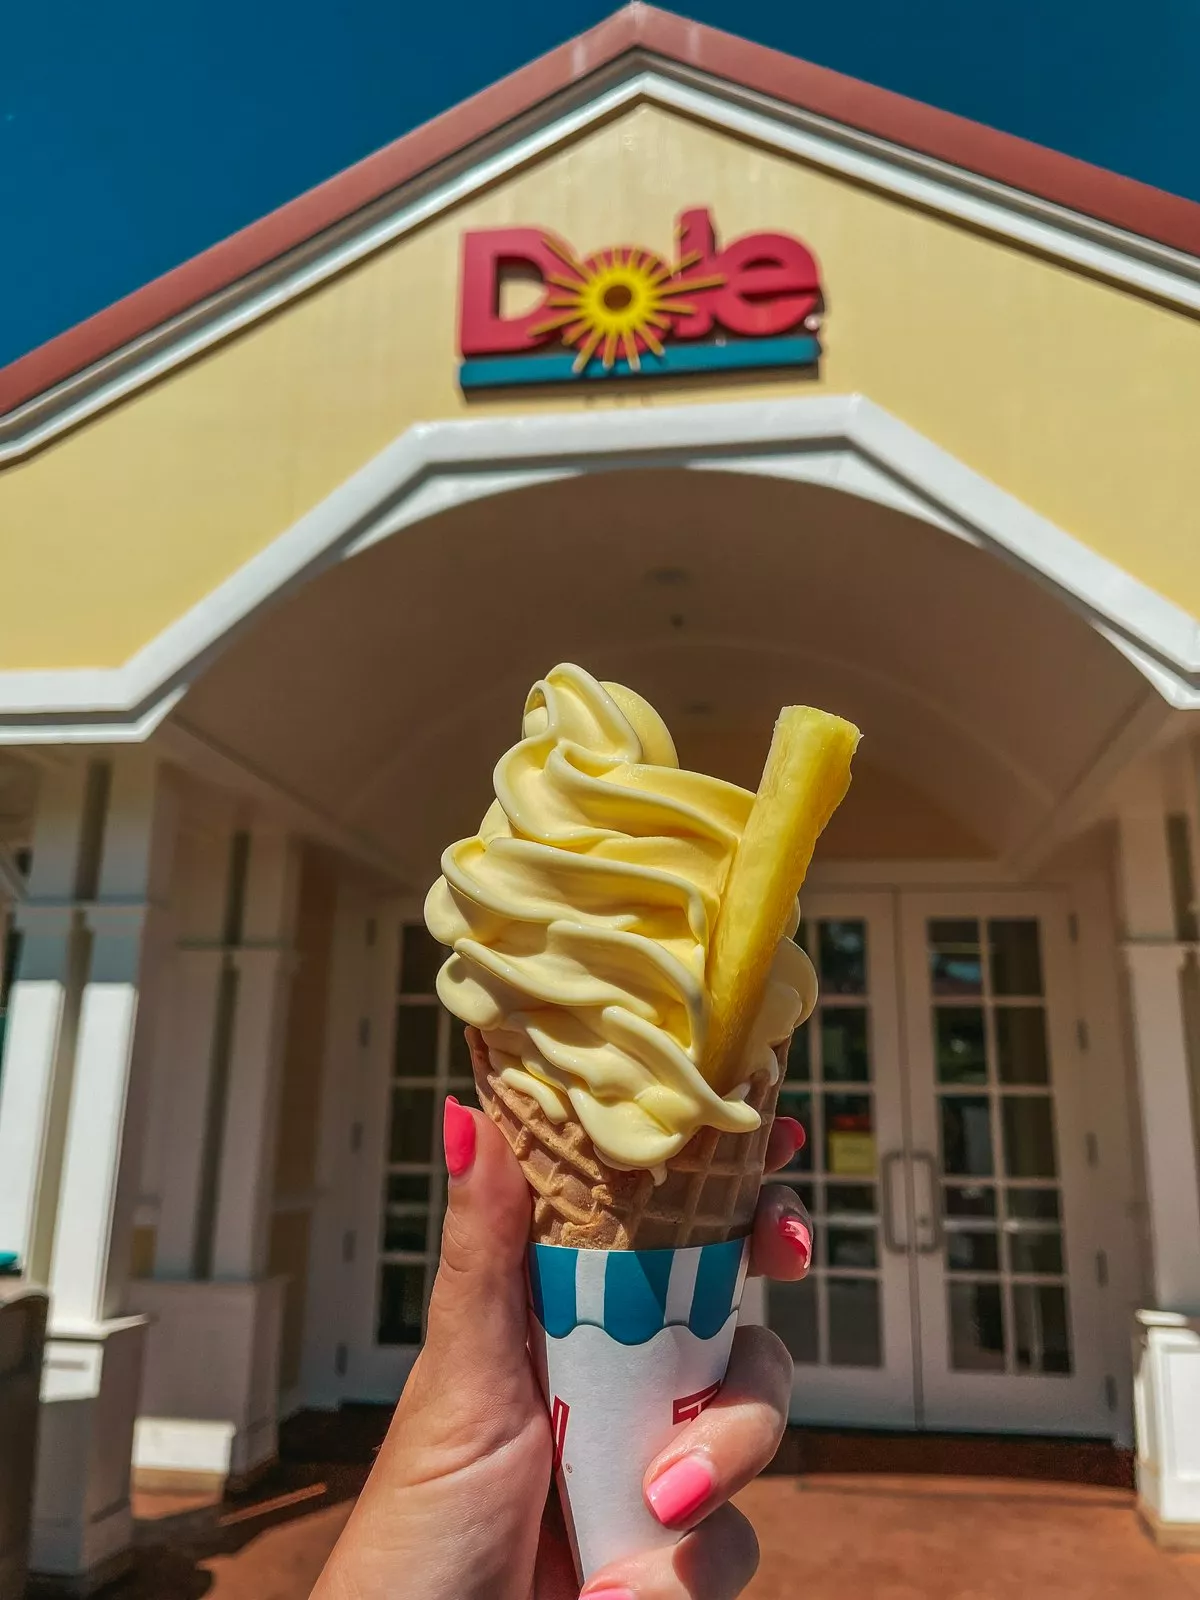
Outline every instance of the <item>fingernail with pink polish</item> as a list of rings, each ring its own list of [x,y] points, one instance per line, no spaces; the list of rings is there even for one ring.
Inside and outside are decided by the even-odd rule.
[[[587,1589],[582,1592],[580,1600],[636,1600],[636,1596],[629,1588],[608,1586],[601,1589]]]
[[[452,1096],[447,1096],[444,1107],[443,1135],[446,1164],[450,1177],[462,1178],[474,1163],[476,1147],[476,1131],[475,1122],[469,1110],[465,1108]]]
[[[777,1126],[784,1128],[792,1139],[793,1155],[803,1148],[806,1141],[806,1135],[803,1125],[796,1119],[785,1116],[778,1116],[775,1120]]]
[[[659,1522],[666,1527],[687,1519],[709,1498],[715,1486],[716,1474],[712,1464],[703,1456],[694,1455],[684,1457],[671,1465],[652,1482],[646,1493],[650,1507]]]
[[[795,1215],[785,1215],[778,1220],[778,1232],[784,1240],[800,1257],[802,1266],[807,1267],[811,1259],[812,1249],[811,1233],[803,1221]]]

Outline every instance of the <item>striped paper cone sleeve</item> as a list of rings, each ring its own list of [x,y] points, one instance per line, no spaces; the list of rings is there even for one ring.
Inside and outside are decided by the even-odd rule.
[[[581,1583],[613,1559],[638,1551],[673,1545],[682,1535],[660,1525],[645,1506],[641,1485],[647,1467],[675,1434],[717,1397],[725,1376],[749,1257],[749,1239],[745,1238],[708,1245],[649,1251],[608,1251],[536,1244],[529,1246],[530,1346],[550,1415],[558,1489]]]

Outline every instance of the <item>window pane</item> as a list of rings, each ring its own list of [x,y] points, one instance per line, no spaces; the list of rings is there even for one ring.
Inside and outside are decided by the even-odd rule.
[[[928,925],[932,993],[940,996],[973,995],[982,994],[982,973],[978,922],[974,920],[931,920]]]
[[[964,1096],[943,1096],[940,1100],[943,1171],[949,1175],[991,1176],[993,1169],[990,1122],[990,1103],[986,1097]]]
[[[876,1159],[873,1131],[873,1103],[870,1094],[834,1094],[823,1095],[826,1154],[826,1171],[833,1176],[856,1177],[871,1176],[875,1173]]]
[[[803,1205],[812,1213],[818,1213],[821,1209],[819,1185],[809,1182],[789,1180],[789,1185],[797,1195]]]
[[[947,1285],[950,1332],[950,1364],[955,1370],[1003,1372],[1004,1368],[1004,1332],[1001,1288],[999,1283],[980,1284],[951,1281]]]
[[[431,1161],[434,1106],[434,1091],[430,1089],[397,1087],[393,1089],[392,1119],[389,1152],[390,1163],[415,1162]]]
[[[449,1091],[461,1104],[480,1110],[484,1109],[480,1100],[477,1087],[473,1078],[468,1080],[454,1080],[449,1085]]]
[[[827,1266],[835,1268],[874,1269],[878,1264],[878,1256],[876,1234],[873,1228],[850,1228],[830,1227],[825,1230]]]
[[[988,923],[991,961],[991,980],[993,993],[999,996],[1026,995],[1031,996],[1043,994],[1038,922],[1033,919],[992,919]]]
[[[957,1272],[978,1272],[995,1273],[999,1271],[999,1255],[997,1235],[993,1232],[954,1232],[947,1232],[945,1244],[947,1270]]]
[[[449,1015],[448,1020],[449,1044],[449,1071],[451,1076],[469,1078],[473,1077],[473,1067],[469,1048],[467,1044],[464,1025],[459,1018]]]
[[[830,1182],[826,1184],[828,1213],[865,1214],[872,1215],[876,1213],[876,1192],[874,1184],[838,1184]]]
[[[950,1084],[979,1085],[986,1083],[988,1076],[984,1011],[978,1007],[939,1007],[934,1010],[936,1062],[939,1082]]]
[[[813,1119],[811,1094],[796,1092],[785,1086],[779,1095],[778,1114],[788,1116],[800,1122],[806,1132],[806,1142],[787,1165],[786,1172],[808,1172],[812,1170],[813,1160]]]
[[[390,1173],[387,1179],[387,1204],[392,1205],[428,1205],[430,1189],[430,1180],[428,1175],[420,1174],[404,1174]]]
[[[400,1005],[397,1011],[394,1075],[398,1077],[434,1077],[436,1069],[437,1031],[441,1013],[439,1008],[430,1006],[410,1006]]]
[[[996,1196],[993,1188],[978,1186],[948,1186],[944,1187],[944,1214],[948,1217],[991,1217],[996,1215]]]
[[[878,1281],[874,1278],[854,1279],[827,1278],[824,1285],[828,1311],[829,1359],[831,1365],[862,1367],[878,1367],[882,1365],[882,1348]]]
[[[405,924],[402,931],[401,976],[401,992],[407,994],[430,994],[434,992],[437,973],[449,952],[434,940],[422,923]]]
[[[1009,1187],[1006,1192],[1006,1209],[1008,1217],[1019,1220],[1057,1221],[1060,1215],[1059,1197],[1056,1189],[1019,1189]]]
[[[864,994],[867,988],[865,924],[861,921],[823,921],[819,922],[819,973],[822,986],[828,994]]]
[[[792,1036],[787,1063],[787,1079],[799,1082],[808,1082],[811,1076],[809,1042],[809,1028],[812,1024],[805,1024],[798,1028]]]
[[[1004,1154],[1006,1172],[1010,1177],[1027,1178],[1050,1177],[1057,1175],[1051,1099],[1043,1096],[1016,1097],[1007,1095],[1003,1101]]]
[[[385,1211],[382,1248],[387,1252],[425,1253],[427,1243],[428,1209],[409,1206],[388,1206]]]
[[[817,1320],[817,1282],[810,1278],[800,1283],[769,1283],[767,1297],[769,1324],[783,1342],[797,1364],[816,1364],[819,1359]]]
[[[1061,1236],[1058,1232],[1040,1232],[1036,1233],[1009,1233],[1008,1238],[1009,1266],[1013,1273],[1057,1275],[1063,1274],[1063,1256]]]
[[[1044,1009],[1039,1006],[997,1006],[994,1013],[998,1075],[1002,1083],[1019,1084],[1046,1084],[1049,1080],[1049,1066]]]
[[[1014,1284],[1013,1294],[1016,1340],[1016,1361],[1018,1370],[1031,1373],[1070,1374],[1072,1366],[1065,1290],[1059,1285]]]
[[[420,1343],[422,1335],[422,1314],[425,1270],[424,1265],[384,1263],[381,1272],[377,1342],[381,1345],[403,1345]]]
[[[865,1007],[824,1008],[821,1018],[822,1064],[823,1078],[828,1082],[864,1082],[870,1079],[867,1015]]]
[[[810,940],[811,930],[810,924],[802,917],[793,940],[812,958],[813,950]]]

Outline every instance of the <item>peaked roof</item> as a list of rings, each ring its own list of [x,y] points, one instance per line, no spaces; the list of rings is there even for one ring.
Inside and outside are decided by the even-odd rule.
[[[41,394],[314,237],[561,93],[632,52],[673,63],[930,157],[1191,256],[1200,257],[1200,205],[1058,152],[645,4],[632,3],[581,36],[564,44],[18,359],[0,370],[0,416]]]

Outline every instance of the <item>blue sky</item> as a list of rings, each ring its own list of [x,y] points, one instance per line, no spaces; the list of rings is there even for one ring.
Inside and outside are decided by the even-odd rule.
[[[402,0],[108,0],[0,0],[0,365],[24,352],[613,11],[607,0],[562,0],[553,8],[468,0],[439,5]],[[861,0],[812,6],[794,0],[687,0],[688,15],[1200,200],[1196,86],[1200,59],[1200,4],[1195,0],[1145,0],[1137,7],[1091,0]]]

